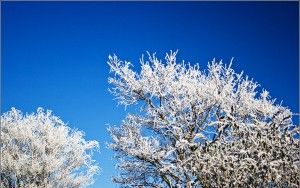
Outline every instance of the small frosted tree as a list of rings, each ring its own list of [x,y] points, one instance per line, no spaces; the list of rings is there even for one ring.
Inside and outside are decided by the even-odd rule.
[[[141,69],[139,73],[132,70],[129,62],[119,60],[117,56],[109,56],[108,62],[112,75],[109,79],[109,83],[113,86],[110,90],[122,105],[132,105],[141,109],[139,114],[129,114],[119,127],[111,127],[109,130],[113,140],[110,146],[116,153],[119,160],[117,166],[120,171],[119,175],[113,178],[114,182],[118,183],[123,187],[249,187],[286,186],[297,187],[299,183],[299,127],[292,124],[292,114],[289,109],[279,104],[275,104],[275,100],[271,99],[267,91],[257,92],[258,84],[240,74],[235,73],[232,68],[214,60],[208,64],[208,71],[201,71],[198,64],[194,66],[188,64],[176,62],[176,53],[172,52],[165,57],[166,62],[157,59],[155,55],[149,55],[149,60],[145,61],[141,58]]]
[[[92,158],[92,151],[98,147],[98,141],[85,141],[83,132],[72,129],[65,124],[62,120],[55,116],[48,110],[45,112],[42,108],[38,108],[37,112],[29,115],[24,115],[18,110],[12,107],[11,111],[4,113],[1,117],[1,180],[2,186],[9,187],[30,187],[61,188],[66,187],[71,188],[84,187],[93,183],[93,176],[97,173],[99,169]]]

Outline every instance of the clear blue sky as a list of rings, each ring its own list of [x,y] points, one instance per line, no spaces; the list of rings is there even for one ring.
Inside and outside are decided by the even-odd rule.
[[[118,187],[110,182],[110,178],[115,172],[112,152],[106,148],[106,143],[110,140],[107,130],[107,124],[119,124],[126,114],[123,107],[116,107],[117,103],[107,91],[108,87],[107,80],[109,70],[106,62],[109,54],[116,53],[123,59],[130,60],[137,68],[139,56],[147,51],[155,52],[163,58],[166,51],[179,49],[178,59],[200,63],[201,67],[206,68],[207,62],[215,58],[228,63],[235,56],[234,67],[238,72],[242,70],[269,91],[271,95],[291,108],[294,112],[298,112],[299,96],[299,53],[299,37],[298,2],[197,2],[55,2],[2,2],[2,70],[1,74],[2,112],[14,107],[26,112],[33,112],[40,106],[53,111],[72,127],[85,131],[87,139],[97,139],[101,145],[101,153],[94,156],[102,168],[102,174],[96,177],[96,181],[92,188],[105,188]]]

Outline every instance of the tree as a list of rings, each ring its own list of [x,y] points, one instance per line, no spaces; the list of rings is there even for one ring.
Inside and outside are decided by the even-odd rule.
[[[72,129],[65,124],[59,117],[55,116],[48,110],[45,112],[42,108],[38,108],[36,113],[28,115],[23,115],[21,111],[12,108],[11,111],[4,113],[1,117],[1,144],[2,148],[1,155],[1,178],[2,186],[9,187],[43,187],[52,188],[50,187],[61,188],[66,187],[70,188],[85,187],[93,182],[93,176],[97,173],[99,169],[92,158],[92,151],[98,147],[98,141],[87,141],[83,138],[85,133]]]
[[[121,173],[112,180],[124,187],[247,187],[253,187],[282,186],[286,185],[294,187],[299,185],[299,126],[293,125],[291,110],[279,104],[275,104],[275,100],[270,98],[269,93],[265,90],[257,92],[258,84],[241,73],[237,75],[232,68],[214,60],[208,64],[208,71],[201,71],[198,64],[194,65],[182,63],[176,63],[176,52],[172,52],[165,57],[165,64],[154,55],[149,55],[149,60],[140,59],[141,65],[140,74],[134,71],[129,62],[119,60],[117,56],[109,56],[108,62],[112,75],[109,79],[109,83],[112,84],[111,92],[118,100],[119,104],[140,108],[140,113],[134,114],[129,114],[119,127],[113,127],[109,129],[113,141],[109,145],[116,153],[119,161],[117,166]]]

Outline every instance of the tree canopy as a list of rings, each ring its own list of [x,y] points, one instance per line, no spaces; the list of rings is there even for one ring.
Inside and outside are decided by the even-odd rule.
[[[108,63],[110,67],[111,75],[108,81],[112,86],[110,90],[120,104],[140,108],[140,113],[128,114],[120,126],[110,127],[109,131],[113,140],[109,146],[115,151],[118,162],[119,175],[112,179],[123,187],[259,187],[265,187],[272,184],[279,186],[286,185],[296,187],[299,183],[299,126],[293,125],[292,118],[292,113],[289,108],[275,103],[266,90],[258,91],[258,84],[241,73],[236,73],[231,67],[231,62],[228,66],[214,60],[208,64],[208,70],[201,70],[198,64],[194,65],[177,62],[176,57],[177,52],[171,52],[165,56],[165,62],[158,59],[155,54],[148,54],[148,60],[140,59],[141,68],[140,72],[133,70],[130,62],[122,61],[115,55],[109,57]]]
[[[54,115],[49,110],[45,111],[41,108],[38,108],[36,113],[23,115],[22,112],[12,107],[11,111],[4,113],[1,117],[1,178],[2,187],[42,187],[53,188],[64,187],[73,188],[84,187],[93,183],[93,177],[100,169],[92,158],[92,150],[97,149],[98,145],[98,141],[88,141],[84,139],[84,133],[69,127],[58,117]]]

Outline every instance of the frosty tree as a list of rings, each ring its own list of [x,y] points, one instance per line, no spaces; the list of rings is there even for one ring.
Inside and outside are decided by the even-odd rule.
[[[140,113],[128,115],[120,127],[111,127],[109,130],[113,140],[110,146],[116,152],[119,162],[117,166],[120,171],[120,175],[112,179],[123,187],[188,187],[250,187],[287,186],[296,187],[299,183],[299,126],[293,125],[291,111],[280,104],[275,104],[275,100],[270,98],[269,93],[265,90],[257,92],[258,84],[244,76],[235,72],[232,68],[214,60],[208,66],[207,72],[200,70],[198,65],[192,66],[188,64],[176,62],[176,52],[171,52],[165,56],[165,62],[159,61],[155,55],[150,55],[147,61],[141,58],[141,69],[139,73],[132,70],[129,62],[119,60],[117,56],[109,56],[108,62],[112,75],[109,79],[109,83],[113,85],[110,90],[122,105],[141,108]]]
[[[93,182],[93,175],[98,172],[98,167],[92,159],[92,150],[98,148],[98,142],[94,141],[86,141],[84,138],[84,133],[70,128],[61,120],[49,111],[45,111],[40,107],[35,114],[24,115],[13,107],[10,112],[4,113],[1,117],[1,144],[2,148],[1,155],[1,182],[3,187],[32,188],[38,187],[49,188],[70,188],[85,187]]]

